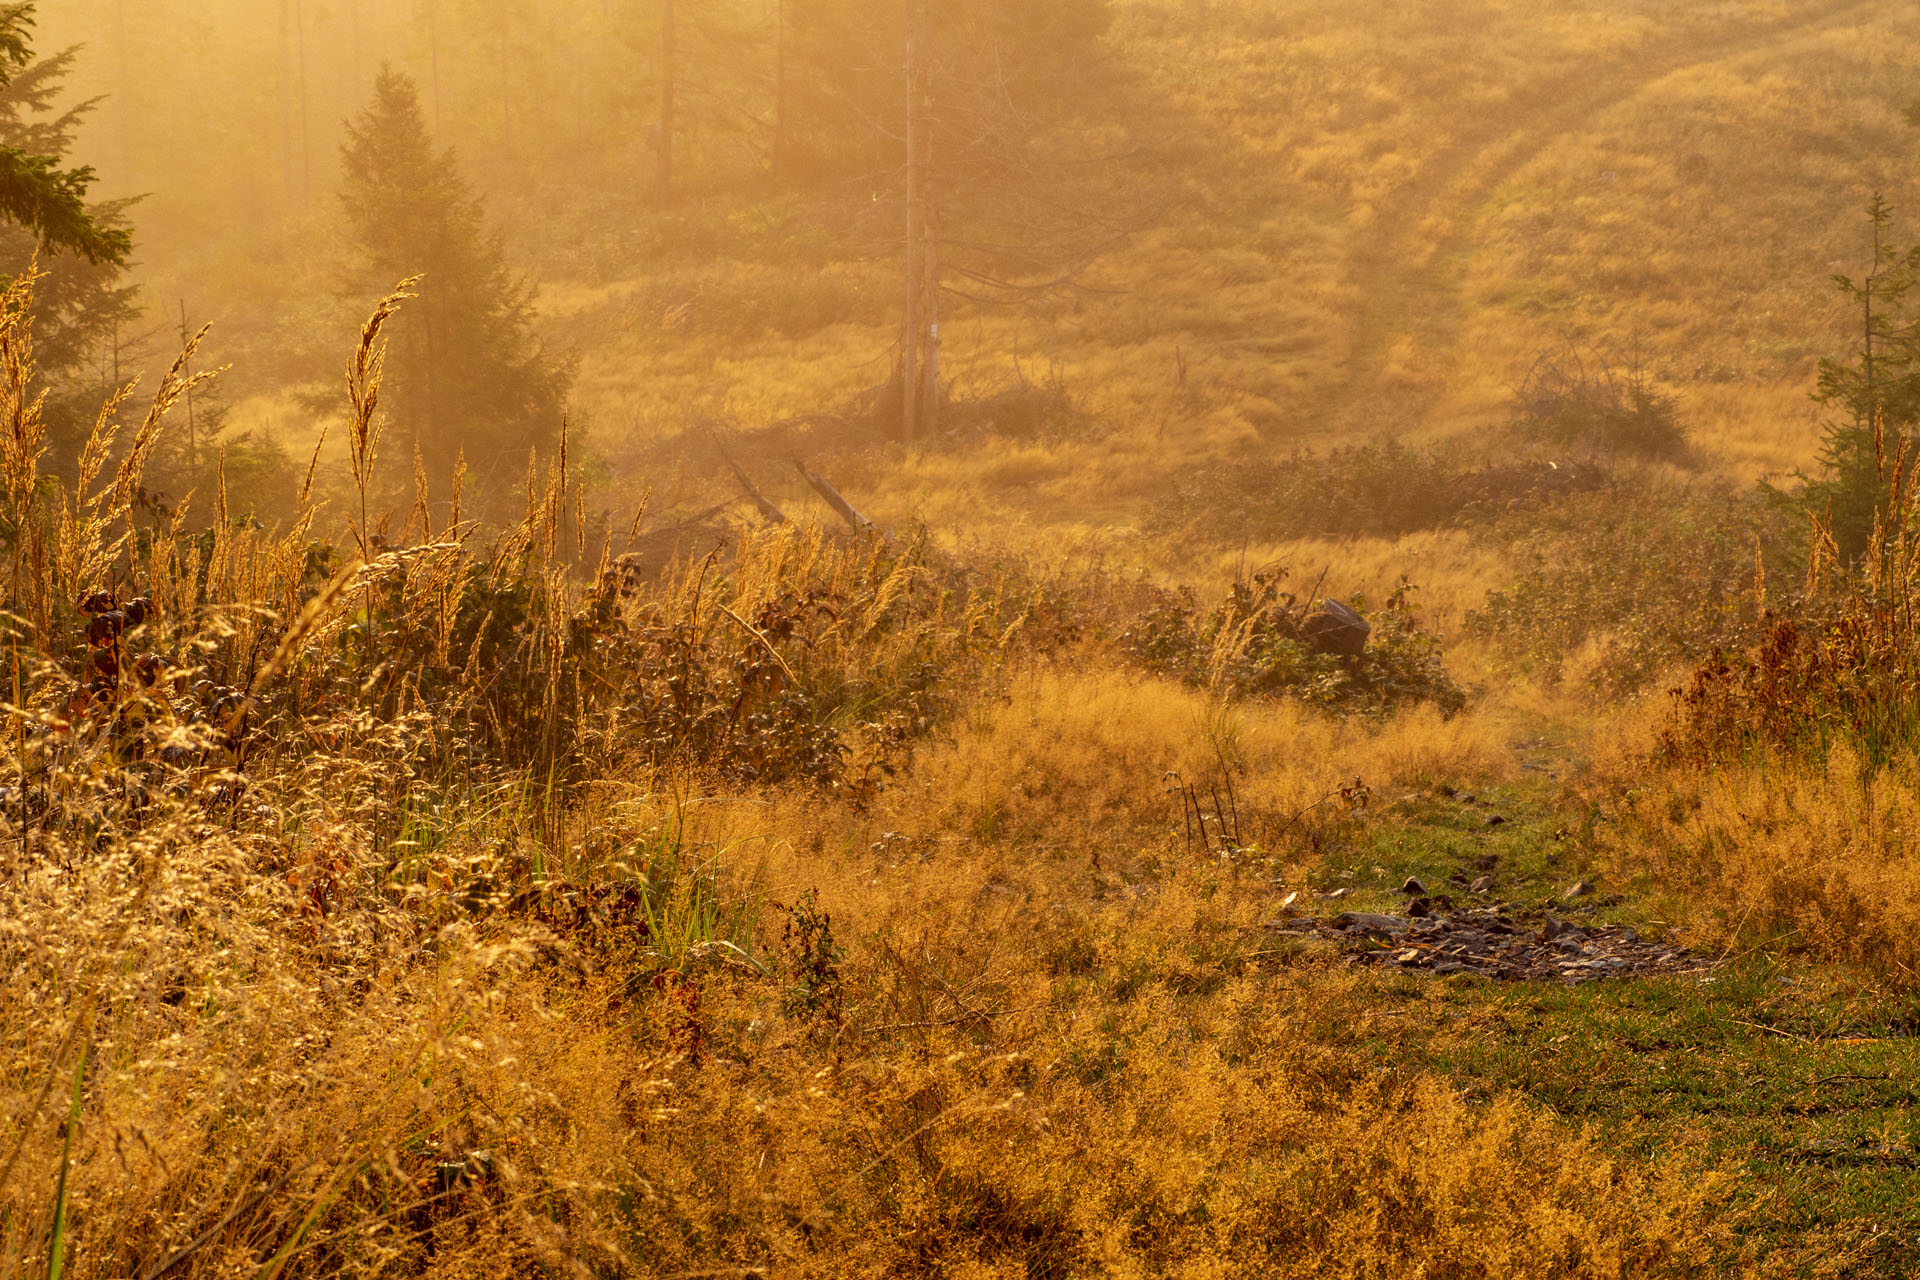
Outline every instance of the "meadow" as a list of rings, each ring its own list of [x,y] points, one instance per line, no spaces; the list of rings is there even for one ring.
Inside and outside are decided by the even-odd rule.
[[[574,449],[529,473],[519,518],[482,527],[423,468],[391,511],[375,476],[407,461],[380,404],[394,295],[337,344],[347,387],[280,385],[246,369],[280,323],[226,338],[236,423],[297,420],[298,502],[256,521],[237,477],[159,511],[145,485],[208,360],[196,350],[102,414],[72,476],[51,474],[34,375],[31,278],[0,303],[0,470],[6,504],[10,696],[0,766],[0,1276],[1403,1276],[1903,1276],[1920,1269],[1914,1038],[1920,1027],[1917,463],[1896,433],[1878,438],[1879,522],[1856,560],[1792,499],[1792,472],[1817,468],[1816,361],[1848,356],[1857,320],[1828,277],[1864,271],[1866,198],[1912,207],[1920,18],[1882,6],[1819,2],[1346,4],[1116,0],[1090,119],[1125,145],[1110,163],[1153,213],[1064,292],[947,313],[948,432],[909,452],[871,406],[897,338],[895,264],[849,251],[801,202],[717,185],[643,227],[644,261],[548,226],[541,314],[581,355]],[[1298,923],[1496,907],[1520,934],[1621,927],[1688,951],[1686,971],[1541,983],[1414,967]],[[1306,621],[1323,595],[1354,604],[1373,627],[1362,656],[1316,645]],[[853,528],[790,463],[797,452],[873,521]],[[253,269],[221,286],[254,299],[322,283]],[[728,502],[717,538],[671,533]],[[733,463],[787,519],[753,515]]]
[[[1389,437],[1485,456],[1490,438],[1516,454],[1554,446],[1508,432],[1509,401],[1537,359],[1569,350],[1645,367],[1659,384],[1684,394],[1705,467],[1735,484],[1809,465],[1819,421],[1807,398],[1816,358],[1845,348],[1853,326],[1827,277],[1869,269],[1860,211],[1875,190],[1900,209],[1913,208],[1912,129],[1901,116],[1917,33],[1905,17],[1868,5],[1687,6],[1404,6],[1356,21],[1344,6],[1208,4],[1202,22],[1185,6],[1119,4],[1109,38],[1125,60],[1089,116],[1125,122],[1127,180],[1161,215],[1099,261],[1077,290],[1012,311],[953,301],[945,359],[958,397],[1058,386],[1074,407],[1039,429],[1016,421],[860,476],[873,515],[964,534],[976,526],[1020,531],[1021,549],[1042,556],[1087,547],[1176,574],[1218,548],[1220,531],[1173,542],[1139,519],[1180,475],[1214,464]],[[821,413],[887,375],[895,292],[886,262],[840,259],[795,210],[777,205],[731,213],[732,233],[679,260],[669,243],[641,280],[604,266],[587,286],[556,285],[546,300],[561,331],[581,340],[583,412],[632,458],[633,487],[660,475],[647,439],[701,417],[752,428]],[[796,256],[817,266],[802,283],[781,275]],[[775,475],[769,482],[803,503],[806,490]]]

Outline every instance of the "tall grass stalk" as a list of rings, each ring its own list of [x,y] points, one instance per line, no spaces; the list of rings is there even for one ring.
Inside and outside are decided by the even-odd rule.
[[[417,296],[413,291],[424,277],[414,276],[403,280],[378,302],[362,328],[347,371],[346,382],[350,410],[348,432],[350,466],[358,502],[358,520],[351,526],[362,560],[370,561],[368,492],[373,485],[383,421],[378,411],[388,349],[384,329],[405,302]]]
[[[79,1127],[89,1045],[83,1043],[75,1062],[58,1177],[48,1255],[48,1280],[60,1280],[65,1268],[68,1224],[68,1182],[72,1167],[74,1137]]]

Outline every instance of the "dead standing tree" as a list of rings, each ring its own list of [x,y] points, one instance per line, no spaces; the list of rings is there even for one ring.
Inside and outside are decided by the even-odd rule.
[[[662,205],[671,204],[673,197],[674,167],[674,137],[676,125],[676,92],[678,73],[677,29],[675,0],[663,0],[660,36],[660,114],[658,144],[656,155],[656,184],[657,198]]]
[[[939,257],[927,187],[931,144],[926,127],[929,107],[923,55],[925,47],[924,0],[905,0],[906,205],[906,299],[902,348],[902,438],[908,449],[939,430]]]
[[[1103,23],[1103,0],[968,0],[939,6],[926,0],[904,0],[905,297],[900,370],[902,440],[911,448],[941,429],[941,308],[948,297],[991,306],[1018,306],[1058,289],[1078,287],[1082,273],[1151,216],[1138,195],[1109,187],[1107,157],[1086,146],[1087,132],[1075,122],[1087,108],[1092,35]]]
[[[900,262],[900,321],[883,418],[907,445],[920,445],[943,428],[943,312],[956,297],[995,306],[1020,306],[1057,287],[1074,287],[1091,262],[1145,220],[1139,175],[1100,153],[1111,83],[1099,49],[1108,0],[779,0],[766,11],[768,119],[763,126],[768,167],[778,180],[840,203],[843,226],[860,240],[860,251]]]

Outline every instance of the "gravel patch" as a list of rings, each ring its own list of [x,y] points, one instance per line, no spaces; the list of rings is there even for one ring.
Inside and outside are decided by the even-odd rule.
[[[1454,914],[1409,917],[1348,911],[1329,918],[1299,917],[1272,925],[1279,935],[1322,938],[1340,944],[1356,962],[1439,975],[1470,973],[1507,981],[1556,981],[1571,985],[1608,978],[1637,978],[1699,972],[1715,963],[1672,943],[1644,938],[1630,927],[1573,923],[1547,910],[1494,907]]]

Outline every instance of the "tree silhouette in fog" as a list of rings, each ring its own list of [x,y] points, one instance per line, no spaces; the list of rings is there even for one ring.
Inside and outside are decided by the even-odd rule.
[[[92,423],[103,381],[113,375],[110,345],[117,328],[138,314],[134,288],[123,282],[133,238],[124,221],[129,200],[88,203],[96,172],[68,160],[77,131],[93,102],[63,106],[58,102],[77,57],[74,49],[39,57],[32,44],[34,5],[0,6],[0,274],[15,276],[36,260],[43,277],[35,289],[36,347],[40,372],[50,394],[45,411],[56,468],[70,467],[80,437]]]
[[[438,497],[445,497],[460,458],[468,467],[469,509],[483,515],[503,515],[532,450],[544,454],[558,443],[571,372],[570,362],[547,351],[533,332],[532,288],[509,270],[499,239],[487,230],[483,204],[466,183],[451,150],[435,150],[414,83],[406,76],[384,68],[377,78],[372,103],[346,128],[342,198],[359,254],[355,283],[374,296],[405,277],[421,275],[416,296],[394,324],[384,399],[397,431],[416,445]]]

